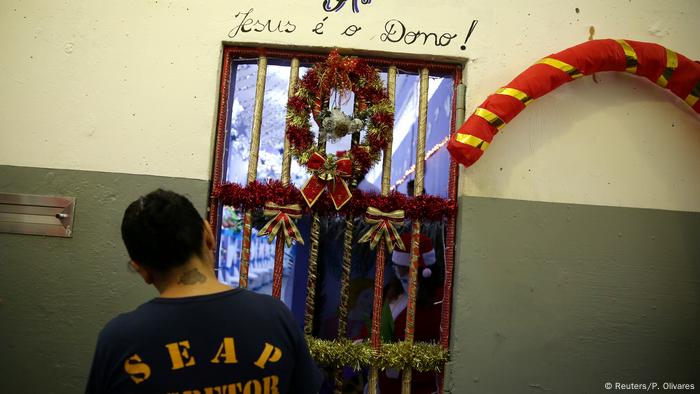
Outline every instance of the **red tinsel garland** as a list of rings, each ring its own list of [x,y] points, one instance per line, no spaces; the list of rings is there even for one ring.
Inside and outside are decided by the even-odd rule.
[[[262,208],[266,202],[271,201],[279,205],[285,205],[303,202],[302,196],[299,190],[295,187],[291,185],[285,186],[281,181],[273,180],[274,181],[262,182],[255,181],[245,186],[235,183],[230,183],[219,186],[214,190],[213,197],[220,199],[223,204],[247,210]]]
[[[366,193],[356,189],[352,191],[353,197],[341,210],[337,211],[327,193],[323,194],[314,206],[313,211],[323,216],[332,215],[341,215],[364,216],[369,205],[385,212],[404,209],[406,219],[436,221],[448,217],[455,217],[457,209],[456,200],[430,195],[423,195],[413,198],[395,191],[384,197],[375,193]],[[304,213],[311,211],[305,203],[300,191],[293,185],[284,186],[280,181],[272,180],[264,182],[255,181],[246,186],[234,183],[221,185],[214,190],[212,197],[220,200],[223,204],[246,210],[261,209],[267,201],[271,201],[279,205],[296,204],[301,205]]]

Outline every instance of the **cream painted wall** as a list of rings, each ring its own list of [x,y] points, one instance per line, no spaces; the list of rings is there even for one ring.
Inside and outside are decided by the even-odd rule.
[[[328,46],[467,58],[468,113],[488,95],[538,59],[588,39],[590,26],[595,26],[595,38],[623,38],[657,42],[694,59],[700,59],[700,48],[697,44],[700,2],[692,0],[513,1],[497,0],[486,2],[393,0],[360,4],[360,13],[353,14],[348,3],[337,13],[324,13],[320,1],[99,1],[5,0],[0,3],[0,165],[75,169],[209,179],[222,41],[308,46]],[[461,195],[466,195],[692,211],[700,211],[700,184],[697,173],[700,164],[700,118],[668,93],[630,75],[599,74],[597,83],[588,78],[571,83],[533,104],[500,134],[481,162],[462,172]],[[410,29],[458,35],[447,47],[400,44],[380,41],[386,20],[400,18]],[[252,18],[290,21],[297,27],[293,33],[241,33],[232,38],[228,34],[243,19],[234,15],[252,8]],[[480,20],[464,51],[460,49],[472,20]],[[339,35],[349,23],[363,28],[352,37]],[[323,36],[311,31],[326,16]]]

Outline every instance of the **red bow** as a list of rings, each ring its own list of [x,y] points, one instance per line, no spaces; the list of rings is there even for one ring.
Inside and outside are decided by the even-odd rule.
[[[390,212],[384,212],[376,208],[369,206],[365,216],[365,221],[372,226],[361,238],[357,243],[363,243],[370,242],[370,248],[373,249],[384,239],[390,252],[393,252],[395,246],[401,249],[405,249],[403,242],[394,224],[402,224],[404,217],[404,210],[397,210]]]
[[[306,166],[314,173],[301,189],[302,194],[309,207],[313,206],[326,187],[337,211],[340,209],[353,197],[344,178],[349,178],[352,173],[352,162],[347,158],[340,158],[335,160],[331,157],[325,158],[317,152],[313,152]]]
[[[273,202],[266,202],[264,210],[264,216],[273,218],[265,224],[258,233],[259,236],[268,235],[268,243],[271,243],[274,238],[281,233],[282,238],[288,247],[290,247],[293,239],[303,245],[304,242],[297,227],[291,219],[300,219],[302,213],[301,208],[298,204],[282,205],[278,205]]]

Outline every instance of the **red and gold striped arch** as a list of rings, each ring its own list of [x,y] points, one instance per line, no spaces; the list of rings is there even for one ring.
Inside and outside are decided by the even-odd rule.
[[[585,42],[544,58],[517,76],[514,80],[491,95],[483,102],[452,137],[448,145],[448,149],[453,158],[466,167],[471,166],[483,155],[497,133],[535,99],[541,97],[565,83],[593,73],[608,71],[623,71],[646,78],[679,97],[696,112],[700,114],[700,62],[691,60],[680,54],[657,44],[628,40],[601,39]]]

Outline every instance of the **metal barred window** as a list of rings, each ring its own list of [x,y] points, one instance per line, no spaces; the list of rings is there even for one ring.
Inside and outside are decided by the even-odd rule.
[[[392,254],[382,246],[372,250],[367,243],[356,242],[370,227],[361,217],[317,214],[313,210],[294,219],[301,242],[286,244],[280,236],[273,242],[257,234],[267,221],[263,204],[229,206],[221,191],[226,188],[233,194],[272,180],[300,188],[311,175],[290,156],[290,143],[285,137],[288,98],[295,93],[295,85],[315,62],[323,61],[328,54],[243,47],[224,47],[209,219],[218,239],[217,273],[220,281],[282,298],[306,333],[312,353],[319,364],[327,368],[332,379],[326,382],[327,389],[337,392],[376,392],[376,387],[401,387],[402,392],[420,391],[419,384],[432,385],[442,392],[442,370],[448,348],[455,238],[455,212],[432,220],[406,219],[396,227],[411,240],[408,291],[396,285],[402,267],[392,264]],[[416,60],[360,57],[377,69],[394,106],[394,134],[380,160],[355,187],[363,192],[389,197],[392,191],[410,195],[415,202],[423,195],[440,196],[444,202],[456,205],[458,167],[446,151],[447,140],[464,118],[464,87],[461,83],[461,66],[457,63],[432,63]],[[436,257],[429,274],[419,273],[416,265],[423,247],[423,239]],[[338,107],[345,113],[353,114],[353,97],[332,95],[328,107]],[[324,142],[327,152],[346,150],[356,143],[349,135],[335,141]],[[312,130],[318,137],[318,126],[312,121]],[[413,372],[414,367],[428,372]]]

